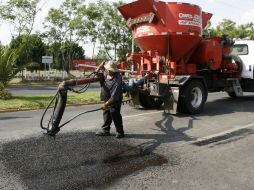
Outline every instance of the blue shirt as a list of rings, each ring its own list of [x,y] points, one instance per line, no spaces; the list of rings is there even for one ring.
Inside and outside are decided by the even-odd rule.
[[[107,79],[107,76],[104,75],[104,80],[101,84],[101,100],[104,101],[108,101],[111,97],[113,101],[114,102],[121,102],[122,100],[122,82],[122,77],[119,72],[114,73],[114,74],[112,79]]]

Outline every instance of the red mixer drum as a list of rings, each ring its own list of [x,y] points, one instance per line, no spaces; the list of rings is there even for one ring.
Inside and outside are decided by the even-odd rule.
[[[207,25],[207,21],[211,18],[212,14],[202,12],[201,8],[196,5],[186,3],[170,2],[166,2],[151,0],[139,0],[122,6],[118,8],[121,13],[126,20],[128,25],[132,30],[136,42],[142,51],[157,51],[161,55],[169,55],[172,61],[178,61],[182,57],[195,48],[202,38],[201,37],[202,29]]]

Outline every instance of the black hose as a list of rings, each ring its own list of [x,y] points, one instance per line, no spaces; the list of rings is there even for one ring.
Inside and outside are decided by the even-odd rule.
[[[88,84],[86,84],[81,88],[77,90],[73,89],[75,88],[66,87],[66,89],[62,90],[58,90],[58,91],[49,104],[45,110],[42,116],[40,123],[41,128],[47,132],[46,134],[53,136],[61,130],[59,129],[68,123],[73,120],[77,117],[83,114],[85,114],[85,112],[82,113],[69,120],[60,126],[60,123],[65,110],[66,105],[67,101],[67,94],[68,90],[78,94],[83,93],[89,88],[90,84],[89,82]],[[53,102],[54,102],[53,112],[48,123],[47,127],[43,126],[43,121],[46,114],[51,106],[52,106]],[[95,75],[95,73],[91,73],[91,74],[87,76],[87,78],[92,77],[90,76]],[[91,112],[92,111],[88,111],[87,113]],[[98,108],[96,111],[99,110]]]
[[[40,124],[42,129],[46,130],[48,135],[55,135],[58,131],[59,133],[59,125],[61,121],[63,114],[64,113],[67,101],[67,90],[62,90],[64,91],[58,91],[45,110],[42,116]],[[53,112],[48,123],[47,127],[43,126],[43,121],[46,114],[48,110],[53,103],[55,100],[55,106],[54,104]]]

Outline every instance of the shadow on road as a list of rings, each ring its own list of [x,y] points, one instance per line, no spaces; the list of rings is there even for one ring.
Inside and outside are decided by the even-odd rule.
[[[195,116],[190,119],[189,118],[188,126],[187,126],[177,129],[174,128],[172,123],[173,123],[174,116],[164,113],[162,114],[163,118],[163,119],[155,122],[156,130],[161,133],[162,131],[162,134],[157,134],[159,133],[153,134],[129,134],[129,138],[143,139],[146,140],[153,140],[142,144],[142,145],[146,151],[151,152],[153,152],[156,148],[165,143],[175,142],[179,141],[183,141],[187,142],[192,141],[196,139],[197,138],[189,136],[184,132],[186,131],[192,128],[193,128],[193,120],[196,120]],[[175,160],[173,159],[174,160],[169,160],[169,162],[174,164]]]
[[[193,125],[193,121],[198,120],[202,120],[202,116],[215,116],[235,113],[236,112],[254,112],[254,96],[243,96],[245,97],[232,98],[228,97],[214,100],[215,101],[210,101],[206,103],[204,111],[200,114],[194,115],[178,114],[174,116],[167,114],[163,113],[163,119],[159,121],[155,121],[156,130],[163,133],[161,134],[156,133],[154,134],[129,134],[129,138],[152,140],[152,143],[151,141],[143,145],[148,151],[152,152],[158,147],[162,144],[167,143],[181,141],[187,142],[194,141],[198,138],[187,135],[185,132],[190,129],[194,127]],[[172,123],[173,123],[174,117],[189,118],[188,125],[178,129],[175,129]]]

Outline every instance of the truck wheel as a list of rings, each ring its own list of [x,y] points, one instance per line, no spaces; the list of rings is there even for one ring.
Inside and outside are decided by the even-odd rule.
[[[207,99],[207,94],[208,94],[204,87],[204,86],[201,81],[196,80],[192,80],[186,85],[182,87],[181,86],[180,92],[179,103],[180,109],[178,109],[180,112],[190,114],[197,114],[202,112],[204,107],[204,105]]]
[[[230,96],[232,98],[236,98],[237,97],[235,92],[227,92],[228,96]]]
[[[241,75],[243,68],[243,62],[239,56],[238,55],[234,55],[232,54],[230,55],[237,65],[238,67],[238,71]]]
[[[159,109],[162,105],[163,101],[158,97],[151,96],[147,93],[140,93],[139,96],[141,106],[145,108],[152,109]]]

